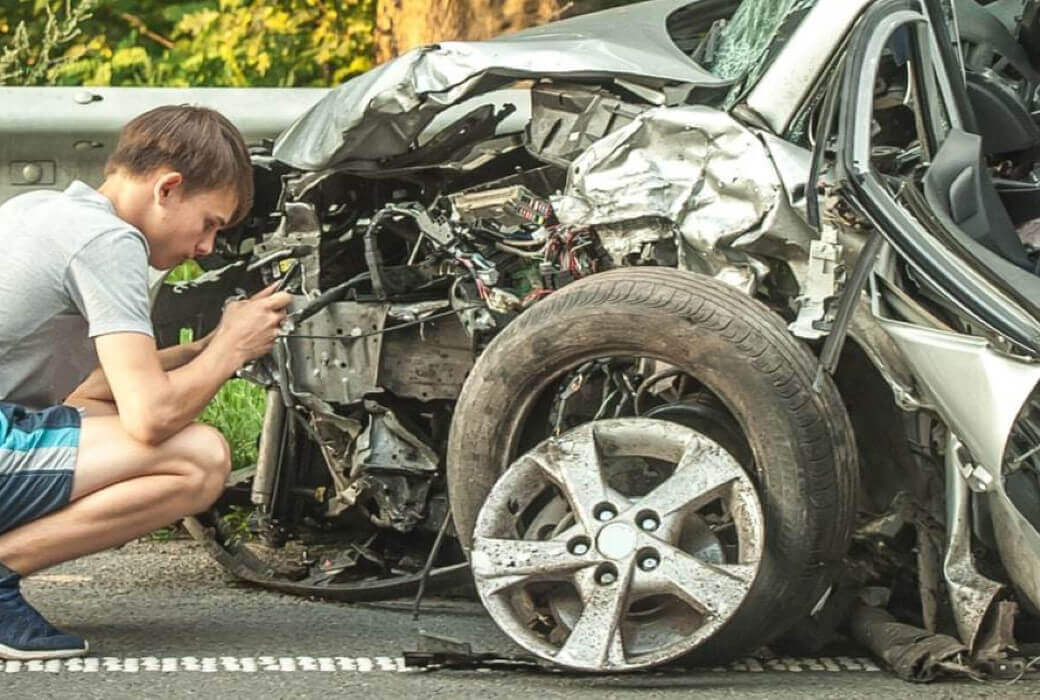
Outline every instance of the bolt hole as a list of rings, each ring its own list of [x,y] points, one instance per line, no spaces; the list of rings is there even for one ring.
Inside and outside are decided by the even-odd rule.
[[[591,547],[591,542],[588,537],[582,536],[578,536],[571,539],[568,543],[567,547],[569,552],[573,555],[582,556],[588,553]]]
[[[660,564],[660,554],[653,548],[648,547],[642,549],[637,552],[636,559],[637,564],[642,571],[652,571],[658,568]]]
[[[608,521],[617,516],[617,510],[609,503],[604,502],[595,506],[593,510],[593,515],[596,520],[602,522]]]
[[[650,510],[643,510],[637,514],[635,522],[639,528],[647,532],[652,532],[656,530],[660,527],[660,520],[657,514]]]
[[[607,586],[612,585],[617,582],[618,575],[617,568],[611,563],[603,563],[596,569],[595,576],[596,582],[600,585]]]

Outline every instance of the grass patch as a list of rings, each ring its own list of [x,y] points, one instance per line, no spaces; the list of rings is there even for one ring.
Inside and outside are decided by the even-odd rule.
[[[201,421],[218,429],[228,441],[232,452],[232,469],[239,469],[255,464],[257,456],[258,438],[261,431],[265,404],[265,392],[263,388],[242,379],[231,379],[221,389],[207,406],[200,417]]]

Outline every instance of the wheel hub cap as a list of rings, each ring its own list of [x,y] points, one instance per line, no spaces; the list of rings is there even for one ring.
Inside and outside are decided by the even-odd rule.
[[[614,560],[619,560],[628,556],[635,549],[637,540],[635,528],[621,522],[606,525],[600,532],[597,539],[597,547],[602,555]]]

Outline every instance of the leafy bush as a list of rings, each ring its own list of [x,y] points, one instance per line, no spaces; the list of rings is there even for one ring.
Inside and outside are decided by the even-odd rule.
[[[370,67],[375,0],[202,0],[166,3],[146,3],[134,0],[18,0],[0,7],[0,43],[6,47],[0,57],[0,81],[8,84],[222,86],[332,86]]]
[[[32,15],[27,18],[15,10],[0,8],[0,36],[3,40],[0,50],[0,84],[35,85],[50,82],[52,76],[69,62],[68,53],[82,38],[82,25],[89,20],[95,6],[95,0],[84,0],[73,7],[70,0],[66,0],[62,7],[55,9],[48,3],[33,3]],[[29,5],[23,1],[20,5]]]

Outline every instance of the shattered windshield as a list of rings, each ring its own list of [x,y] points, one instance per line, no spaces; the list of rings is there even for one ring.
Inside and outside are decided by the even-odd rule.
[[[798,25],[803,17],[815,4],[817,0],[744,0],[730,19],[720,30],[717,43],[711,55],[705,57],[706,67],[717,77],[737,81],[730,99],[743,92],[744,87],[753,84],[769,65],[769,55],[774,46],[780,46]]]

